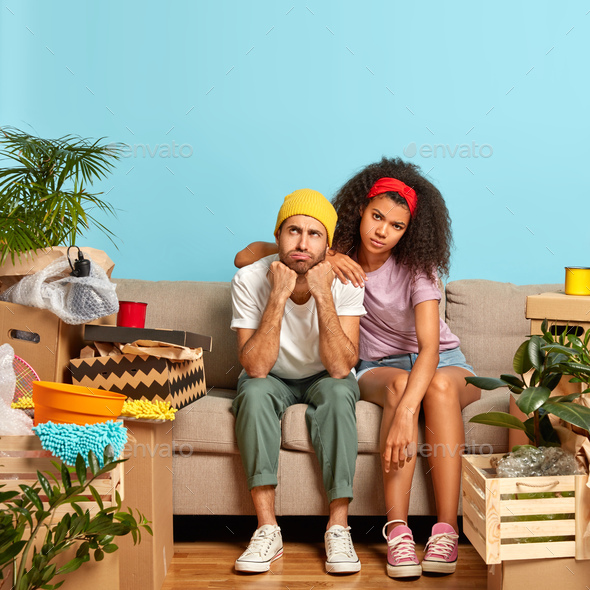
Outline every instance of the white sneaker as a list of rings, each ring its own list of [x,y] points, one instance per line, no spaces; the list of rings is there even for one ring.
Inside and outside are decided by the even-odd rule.
[[[242,572],[252,572],[257,573],[269,571],[272,562],[283,556],[283,548],[282,537],[279,525],[264,525],[255,531],[246,550],[235,562],[235,570]]]
[[[355,573],[361,570],[361,564],[353,545],[350,533],[350,527],[343,527],[340,525],[334,525],[325,532],[325,545],[327,558],[325,565],[327,573]]]

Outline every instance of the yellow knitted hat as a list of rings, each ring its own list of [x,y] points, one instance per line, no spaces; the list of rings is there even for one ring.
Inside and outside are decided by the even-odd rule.
[[[283,205],[279,211],[275,228],[275,234],[283,222],[288,218],[295,215],[304,215],[312,217],[321,222],[325,227],[327,232],[328,246],[331,246],[337,220],[337,214],[332,204],[319,192],[311,189],[299,189],[290,194],[285,197]]]

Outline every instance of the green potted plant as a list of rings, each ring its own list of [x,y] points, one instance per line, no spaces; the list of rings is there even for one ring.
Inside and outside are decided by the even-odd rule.
[[[103,214],[114,215],[115,211],[111,205],[100,198],[101,192],[90,192],[89,188],[97,180],[107,178],[120,154],[120,147],[116,144],[102,145],[99,140],[92,140],[69,135],[53,140],[40,138],[10,127],[2,127],[0,131],[0,165],[4,165],[0,170],[0,265],[10,256],[12,261],[26,251],[74,244],[77,237],[95,225],[113,242],[114,236],[92,212],[94,209]]]
[[[548,329],[548,324],[546,320],[541,325],[542,336],[533,335],[520,345],[515,354],[513,361],[513,367],[518,376],[503,374],[500,378],[470,377],[465,381],[485,390],[491,390],[503,387],[508,387],[521,411],[529,417],[525,422],[506,412],[490,412],[474,416],[470,421],[478,423],[522,430],[534,446],[560,446],[560,441],[549,419],[551,413],[567,423],[582,429],[588,434],[590,430],[590,408],[574,403],[575,399],[581,395],[590,392],[590,353],[589,348],[590,330],[587,331],[583,340],[573,334],[563,333],[557,336]],[[550,395],[565,375],[571,382],[585,384],[585,389],[568,395],[554,396]]]
[[[64,580],[50,585],[52,578],[74,571],[91,559],[91,552],[96,561],[101,561],[105,554],[112,553],[119,548],[114,542],[116,537],[131,534],[136,545],[141,539],[141,528],[152,534],[148,521],[139,512],[137,520],[131,509],[121,512],[121,499],[117,491],[115,505],[106,507],[97,491],[92,484],[98,478],[125,460],[114,460],[112,447],[108,445],[104,452],[103,468],[91,450],[88,457],[89,473],[82,455],[77,456],[74,482],[67,465],[51,461],[57,470],[57,475],[49,471],[45,475],[37,471],[38,484],[31,486],[20,484],[21,491],[2,491],[0,485],[0,588],[3,582],[5,571],[12,568],[13,578],[9,587],[15,590],[56,589],[63,584]],[[83,510],[76,502],[87,501],[86,494],[91,494],[100,509],[92,516],[89,510]],[[73,546],[77,548],[75,556],[59,568],[55,561],[58,556]],[[58,522],[54,522],[56,510],[68,505],[73,509],[64,514]],[[47,500],[43,502],[40,495],[46,496]]]

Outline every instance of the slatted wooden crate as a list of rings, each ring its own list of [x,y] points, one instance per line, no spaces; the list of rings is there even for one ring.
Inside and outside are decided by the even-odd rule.
[[[590,525],[590,492],[587,475],[529,477],[523,478],[498,478],[490,462],[492,458],[499,458],[503,455],[464,455],[462,459],[463,467],[462,479],[463,495],[463,530],[486,564],[498,564],[504,561],[543,558],[574,557],[579,560],[590,559],[590,538],[584,538],[584,533]],[[541,492],[550,492],[555,497],[531,498],[526,496]],[[540,520],[537,515],[556,515],[551,520]],[[547,537],[563,537],[563,540],[546,540]]]
[[[48,452],[43,450],[40,440],[36,435],[30,436],[0,436],[0,484],[5,486],[2,491],[20,490],[20,485],[25,484],[30,486],[38,485],[37,476],[37,471],[54,473],[59,481],[61,481],[60,473],[50,462],[59,460]],[[100,495],[105,507],[114,505],[116,501],[116,490],[123,499],[123,464],[118,464],[115,468],[94,481],[92,485]],[[76,503],[84,510],[90,510],[91,515],[99,511],[98,505],[89,492],[87,493],[88,501]],[[56,509],[54,520],[60,520],[65,513],[73,511],[69,504]],[[76,481],[76,475],[74,471],[71,475],[72,480]],[[40,499],[46,499],[41,492]],[[48,478],[51,484],[55,483],[52,479]],[[92,477],[89,471],[87,477]]]

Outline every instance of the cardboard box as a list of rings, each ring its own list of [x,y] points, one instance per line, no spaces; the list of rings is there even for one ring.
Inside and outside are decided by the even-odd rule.
[[[537,295],[527,296],[525,317],[531,320],[531,333],[540,335],[542,321],[547,319],[552,330],[559,334],[567,328],[581,338],[590,326],[590,296],[577,296],[567,295],[563,292],[551,292]]]
[[[124,457],[128,459],[123,465],[125,476],[125,498],[122,509],[132,508],[135,514],[138,509],[151,523],[153,536],[143,531],[140,545],[134,546],[130,535],[117,540],[121,562],[120,575],[120,587],[124,590],[140,589],[145,590],[160,590],[172,560],[174,550],[173,539],[173,486],[172,459],[173,454],[172,439],[173,423],[167,422],[158,424],[147,421],[136,421],[126,420],[125,425],[135,441],[126,445]]]
[[[27,362],[39,376],[39,380],[68,383],[72,383],[68,368],[69,360],[78,356],[83,345],[83,326],[66,324],[54,314],[46,310],[4,302],[0,302],[0,326],[2,337],[2,343],[8,343],[13,347],[15,354]]]
[[[135,342],[137,340],[145,340],[158,341],[193,348],[201,348],[207,352],[211,352],[212,348],[212,337],[182,331],[145,328],[133,328],[110,326],[86,325],[84,332],[84,340],[94,342],[127,343]]]
[[[179,409],[197,400],[206,394],[206,387],[203,358],[195,360],[178,362],[152,356],[125,355],[97,357],[85,359],[71,359],[69,369],[74,384],[121,393],[133,399],[142,399],[170,402],[173,407]]]
[[[590,561],[580,561],[573,558],[560,558],[556,559],[541,559],[518,561],[507,561],[497,565],[488,565],[488,590],[520,590],[524,588],[533,588],[537,590],[555,590],[559,588],[565,588],[569,590],[587,590],[590,585]]]

